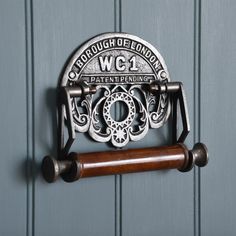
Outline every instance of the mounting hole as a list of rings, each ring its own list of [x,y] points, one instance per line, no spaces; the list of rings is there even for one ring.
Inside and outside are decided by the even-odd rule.
[[[125,120],[128,116],[129,112],[129,109],[126,103],[122,101],[117,101],[115,102],[111,105],[110,112],[112,119],[116,121],[117,122],[121,122]]]

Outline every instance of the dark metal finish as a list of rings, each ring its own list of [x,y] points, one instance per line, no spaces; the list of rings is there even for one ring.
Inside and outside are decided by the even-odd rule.
[[[169,75],[164,60],[157,50],[151,45],[138,37],[122,33],[108,33],[93,38],[80,48],[70,60],[63,75],[59,96],[58,112],[59,118],[59,145],[58,150],[60,159],[67,155],[72,144],[76,136],[74,132],[88,132],[93,139],[100,142],[110,142],[117,147],[123,147],[130,141],[136,141],[142,139],[147,133],[150,128],[159,128],[165,123],[169,116],[172,100],[173,126],[173,143],[184,141],[190,129],[186,101],[182,84],[179,82],[170,82]],[[123,120],[119,121],[112,118],[111,114],[111,106],[120,101],[127,110],[127,115]],[[183,130],[179,138],[177,138],[177,106],[179,103],[183,126]],[[68,140],[64,146],[64,119],[65,117],[68,130]]]
[[[66,182],[71,182],[75,181],[80,178],[128,173],[158,170],[165,169],[177,169],[183,172],[191,170],[195,164],[200,167],[207,165],[208,160],[208,155],[207,150],[204,144],[199,143],[195,145],[192,150],[188,150],[186,146],[180,143],[175,145],[163,147],[149,148],[139,149],[123,150],[102,152],[84,153],[70,153],[66,161],[58,161],[48,156],[44,158],[42,167],[44,178],[49,182],[54,182],[60,174]]]
[[[209,160],[208,153],[208,151],[206,145],[202,143],[196,143],[193,148],[192,152],[191,153],[193,157],[194,161],[194,162],[198,167],[202,167],[206,166]]]
[[[41,168],[42,170],[43,177],[44,177],[46,181],[50,183],[55,181],[61,173],[62,174],[69,171],[71,165],[71,161],[67,160],[62,161],[58,161],[50,156],[46,156],[43,160]]]
[[[60,88],[59,92],[58,105],[58,115],[59,119],[58,132],[58,147],[59,159],[63,159],[64,156],[67,155],[73,142],[74,141],[76,136],[75,134],[75,130],[73,120],[71,98],[86,96],[87,95],[96,93],[96,86],[92,85],[88,86],[87,84],[82,81],[75,87],[67,87],[65,86]],[[68,132],[68,139],[64,147],[64,117],[66,117],[67,128]]]
[[[193,148],[193,149],[189,151],[189,155],[188,164],[183,168],[178,169],[182,172],[186,172],[191,170],[194,166],[195,165],[199,167],[203,167],[207,165],[208,161],[209,161],[208,152],[206,145],[202,143],[196,143]]]
[[[179,142],[178,143],[184,142],[187,136],[190,131],[190,126],[188,113],[186,97],[184,91],[183,86],[181,82],[169,82],[164,84],[160,84],[156,82],[152,83],[151,83],[149,88],[151,93],[166,93],[171,94],[172,102],[173,125],[173,139],[173,143]],[[183,127],[183,130],[180,135],[178,139],[177,136],[177,109],[178,103],[180,109],[181,115],[181,119]]]
[[[55,181],[60,174],[66,182],[71,182],[81,178],[95,176],[127,173],[152,170],[177,168],[181,171],[189,171],[195,165],[202,167],[208,163],[208,154],[205,145],[199,143],[190,151],[182,144],[190,131],[190,125],[188,115],[187,104],[182,82],[171,82],[165,62],[159,52],[151,45],[145,41],[135,36],[123,33],[106,33],[98,36],[90,40],[77,50],[67,65],[63,75],[59,89],[58,104],[58,161],[49,156],[44,158],[42,165],[43,176],[49,182]],[[158,128],[164,125],[172,111],[172,126],[173,146],[141,149],[79,154],[75,153],[68,154],[71,146],[76,137],[75,132],[86,132],[95,140],[99,142],[110,142],[116,147],[122,148],[130,141],[136,141],[142,139],[147,133],[150,128]],[[125,116],[120,120],[114,119],[111,115],[111,107],[119,101],[126,109]],[[178,105],[179,107],[183,129],[178,136]],[[67,126],[68,139],[64,145],[64,136],[65,122]]]
[[[166,122],[169,116],[171,108],[170,103],[170,96],[163,86],[170,81],[168,70],[162,57],[158,51],[151,45],[147,42],[135,36],[123,33],[107,33],[98,36],[90,40],[81,47],[76,52],[69,62],[63,75],[60,87],[64,88],[62,102],[59,104],[61,128],[64,129],[63,121],[66,117],[69,137],[64,149],[61,144],[60,150],[65,149],[63,151],[63,155],[67,154],[69,149],[75,138],[75,132],[87,132],[95,140],[99,142],[111,142],[114,147],[123,147],[130,141],[136,141],[142,139],[147,133],[150,128],[159,128]],[[113,119],[111,115],[111,110],[112,104],[121,103],[126,110],[127,116],[122,120]],[[161,93],[151,93],[145,88],[153,82],[158,83],[162,89]],[[60,137],[64,133],[60,132]],[[63,140],[62,136],[59,140]]]
[[[154,82],[150,84],[150,90],[153,94],[154,92],[163,93],[175,93],[179,91],[181,86],[181,83],[179,82],[170,82],[162,84]]]

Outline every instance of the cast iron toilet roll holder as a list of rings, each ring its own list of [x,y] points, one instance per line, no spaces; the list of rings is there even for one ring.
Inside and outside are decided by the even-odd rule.
[[[51,182],[55,181],[59,175],[67,182],[72,182],[84,177],[107,175],[176,168],[183,172],[191,170],[194,165],[202,167],[208,163],[208,151],[204,144],[196,143],[191,151],[183,144],[190,130],[186,100],[182,82],[171,82],[164,60],[158,51],[151,45],[138,37],[124,33],[106,33],[95,37],[88,41],[77,50],[69,61],[66,67],[58,89],[58,155],[57,159],[47,156],[43,159],[42,166],[43,175],[46,181]],[[168,146],[138,149],[122,149],[131,141],[142,140],[150,128],[158,128],[164,125],[172,114],[172,127],[173,145]],[[109,142],[118,149],[112,151],[85,153],[68,153],[76,137],[76,132],[87,133],[94,140],[100,142]],[[178,105],[182,124],[182,133],[177,136],[178,112]],[[124,114],[120,117],[114,117],[114,105]],[[64,145],[65,122],[68,130],[68,139]]]

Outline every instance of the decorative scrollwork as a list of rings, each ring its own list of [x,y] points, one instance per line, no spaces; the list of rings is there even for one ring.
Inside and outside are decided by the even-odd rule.
[[[163,125],[168,118],[170,111],[170,99],[167,93],[152,94],[146,87],[151,83],[157,81],[162,84],[169,82],[169,75],[163,59],[156,49],[151,45],[138,37],[122,33],[108,33],[93,38],[77,50],[66,68],[64,75],[62,79],[61,86],[76,87],[81,81],[88,86],[92,85],[97,87],[97,94],[89,94],[82,96],[72,97],[70,100],[72,111],[74,129],[79,132],[88,132],[93,139],[100,142],[106,142],[110,141],[115,147],[123,147],[130,141],[136,141],[142,139],[146,134],[150,128],[157,128]],[[120,120],[114,118],[112,106],[119,103],[126,109],[124,117]]]

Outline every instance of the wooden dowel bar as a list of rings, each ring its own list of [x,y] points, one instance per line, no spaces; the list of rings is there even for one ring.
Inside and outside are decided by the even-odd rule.
[[[101,152],[83,153],[70,153],[66,160],[58,161],[48,156],[44,158],[42,167],[44,178],[49,182],[55,181],[58,176],[61,175],[65,181],[70,182],[76,181],[80,178],[128,173],[168,169],[177,169],[181,171],[189,171],[193,166],[195,164],[201,167],[206,165],[208,161],[208,157],[207,150],[204,144],[197,143],[190,152],[184,144],[178,144],[164,147],[146,148],[140,149],[122,150]]]
[[[73,165],[74,178],[76,179],[80,178],[98,176],[139,172],[156,170],[165,169],[184,168],[185,165],[188,158],[188,153],[183,145],[178,144],[173,146],[162,148],[149,148],[139,149],[123,150],[115,151],[99,152],[79,154],[80,153],[71,153],[68,158],[75,161]]]

